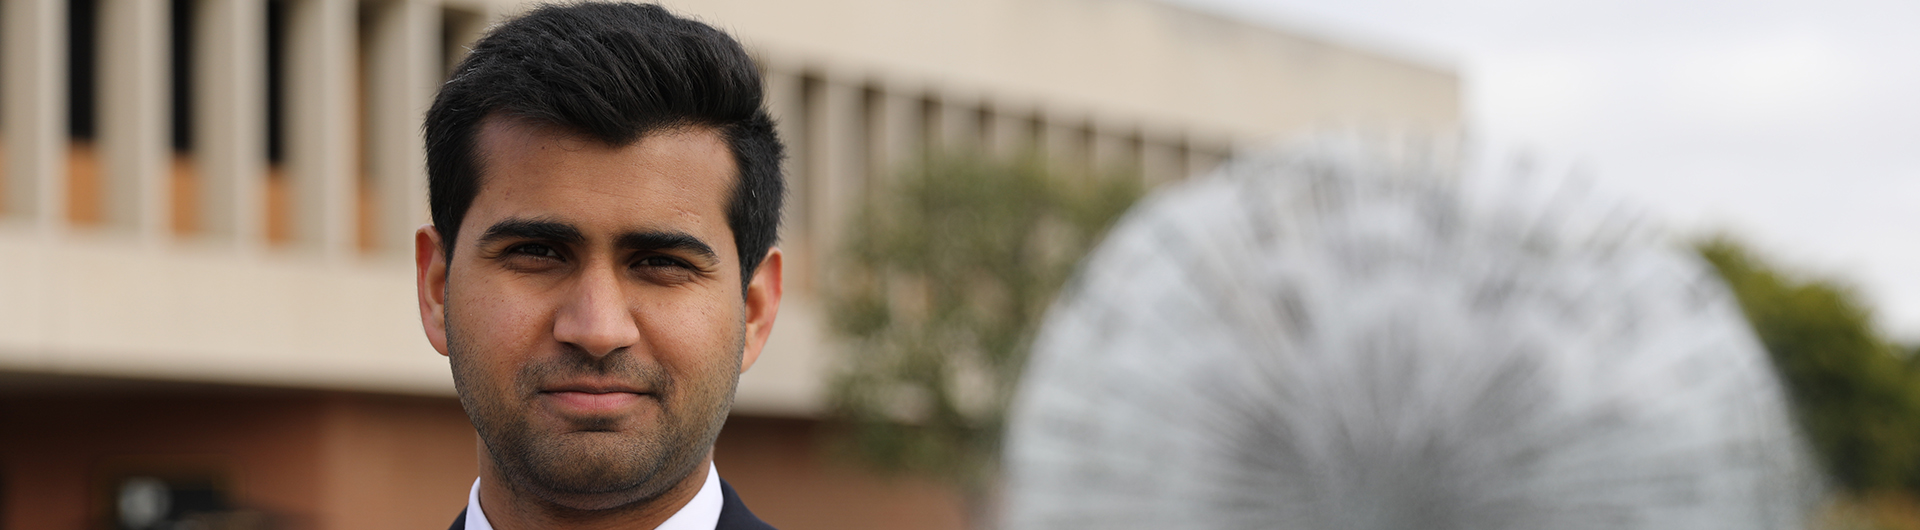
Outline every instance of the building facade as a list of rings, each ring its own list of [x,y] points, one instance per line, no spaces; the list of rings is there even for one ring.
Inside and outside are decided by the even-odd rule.
[[[422,338],[416,308],[410,234],[427,219],[419,121],[444,75],[489,23],[526,7],[518,0],[0,0],[0,529],[115,528],[140,476],[168,486],[175,515],[200,508],[235,528],[439,528],[461,508],[474,472],[474,436],[454,397],[447,364]],[[959,528],[965,516],[950,492],[922,480],[878,476],[828,459],[815,441],[834,349],[813,285],[859,201],[875,183],[931,151],[968,151],[996,157],[1036,151],[1064,170],[1124,172],[1157,184],[1205,170],[1233,152],[1303,132],[1343,127],[1435,133],[1460,127],[1459,81],[1450,70],[1320,37],[1251,24],[1148,0],[678,0],[666,6],[735,33],[763,64],[770,105],[789,145],[788,294],[766,354],[742,379],[734,415],[717,448],[717,465],[762,517],[783,528]]]

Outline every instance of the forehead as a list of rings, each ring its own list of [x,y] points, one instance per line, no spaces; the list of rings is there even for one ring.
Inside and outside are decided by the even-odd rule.
[[[507,218],[547,218],[579,225],[583,229],[601,228],[619,230],[674,228],[698,235],[722,230],[730,238],[724,213],[737,169],[729,149],[717,130],[705,127],[679,127],[650,132],[632,145],[615,146],[557,127],[515,119],[487,118],[478,131],[476,146],[481,162],[479,189],[462,225],[469,228]],[[462,235],[486,229],[482,226],[463,230]]]

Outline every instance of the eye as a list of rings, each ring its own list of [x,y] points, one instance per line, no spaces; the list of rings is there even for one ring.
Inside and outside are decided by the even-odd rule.
[[[655,255],[642,257],[637,260],[634,265],[637,268],[672,268],[687,269],[691,267],[681,260],[665,256]]]
[[[674,285],[683,284],[696,280],[697,270],[685,261],[667,255],[648,255],[639,257],[632,263],[631,268],[638,277],[657,284],[666,285]]]
[[[548,245],[539,243],[524,243],[512,247],[507,250],[507,254],[518,256],[527,256],[554,259],[561,259],[562,257],[557,250]]]

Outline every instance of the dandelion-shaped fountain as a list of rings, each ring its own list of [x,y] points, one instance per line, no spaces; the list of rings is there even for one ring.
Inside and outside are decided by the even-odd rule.
[[[1650,230],[1593,212],[1584,194],[1481,193],[1416,161],[1395,163],[1342,144],[1247,160],[1151,196],[1117,224],[1048,313],[1012,412],[1006,451],[1005,527],[1024,529],[1242,529],[1359,530],[1636,529],[1804,529],[1818,495],[1817,480],[1787,414],[1784,391],[1732,297],[1702,260]]]

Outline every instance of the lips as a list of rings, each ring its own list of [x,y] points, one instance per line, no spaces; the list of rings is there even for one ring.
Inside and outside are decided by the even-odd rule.
[[[542,389],[539,396],[563,412],[577,414],[603,414],[617,411],[634,405],[652,394],[632,387],[616,384],[573,383]]]

